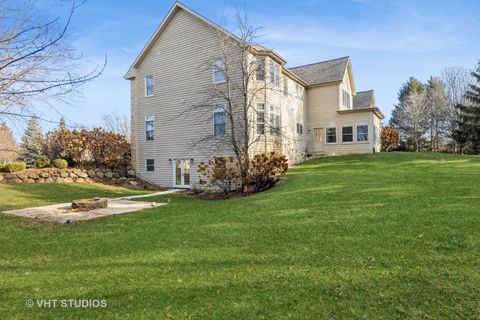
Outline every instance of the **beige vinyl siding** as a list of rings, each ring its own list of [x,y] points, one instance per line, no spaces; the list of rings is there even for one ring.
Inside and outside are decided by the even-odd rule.
[[[323,128],[324,131],[327,128],[333,127],[337,128],[337,142],[333,144],[325,144],[325,133],[323,139],[323,152],[317,154],[334,155],[361,153],[368,153],[372,151],[372,136],[373,132],[372,121],[372,112],[363,112],[343,114],[337,113],[340,108],[341,83],[326,85],[307,89],[308,118],[308,128],[310,132],[308,136],[308,151],[315,154],[314,150],[315,128]],[[365,124],[369,126],[369,142],[364,142],[342,143],[342,126],[351,126],[362,125]]]
[[[381,150],[381,134],[380,136],[381,130],[381,120],[377,115],[372,112],[373,122],[373,126],[376,127],[377,133],[376,142],[377,143],[372,146],[374,147],[376,152],[380,152]],[[372,137],[372,145],[374,140],[373,139],[373,134]]]
[[[131,149],[132,165],[134,169],[138,172],[139,167],[138,166],[138,161],[139,153],[138,142],[139,144],[138,137],[139,134],[138,129],[139,129],[137,125],[131,125]],[[137,96],[138,88],[138,79],[132,79],[130,84],[131,86],[131,124],[138,124],[138,94]]]
[[[146,179],[154,183],[169,187],[173,186],[173,159],[195,159],[191,166],[191,180],[194,185],[198,180],[196,168],[201,161],[219,153],[209,148],[192,148],[192,144],[200,138],[213,133],[213,111],[201,122],[197,116],[181,116],[182,112],[190,108],[196,99],[201,99],[201,92],[213,83],[213,70],[205,66],[216,54],[216,49],[220,57],[218,34],[204,22],[180,8],[174,15],[165,29],[141,62],[138,69],[136,96],[138,96],[138,116],[135,120],[134,126],[138,129],[138,147],[140,151],[137,158],[137,172]],[[145,131],[145,118],[146,114],[155,114],[155,140],[146,142]],[[150,97],[145,97],[144,77],[151,74],[155,76],[154,95]],[[155,159],[155,172],[146,172],[146,159]]]

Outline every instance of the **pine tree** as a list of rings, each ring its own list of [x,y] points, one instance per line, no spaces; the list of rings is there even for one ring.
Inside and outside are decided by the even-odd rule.
[[[471,73],[476,83],[470,85],[469,89],[465,92],[465,99],[466,103],[457,105],[460,115],[456,130],[453,135],[454,138],[461,149],[461,152],[465,152],[477,154],[480,154],[480,60],[475,71]]]
[[[30,165],[35,165],[37,159],[41,157],[42,153],[43,135],[37,119],[36,117],[32,117],[28,124],[22,139],[21,147],[23,151],[23,158],[26,163]]]

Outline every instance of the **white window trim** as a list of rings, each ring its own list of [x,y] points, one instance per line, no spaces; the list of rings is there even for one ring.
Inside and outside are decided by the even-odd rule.
[[[338,144],[338,128],[336,127],[326,127],[324,130],[324,136],[325,141],[324,141],[326,145],[329,145]],[[335,128],[335,132],[336,142],[327,142],[327,130],[332,128]]]
[[[267,61],[265,56],[256,56],[255,59],[255,64],[256,62],[255,69],[255,78],[257,81],[261,81],[265,82],[266,80],[266,61]],[[260,60],[264,60],[260,63],[262,64],[261,66],[263,74],[263,79],[258,79],[259,62]]]
[[[256,136],[257,135],[265,135],[267,130],[266,121],[268,121],[267,110],[268,109],[266,103],[258,103],[256,104],[255,115],[255,127],[254,127]],[[258,107],[259,105],[263,105],[263,110],[260,112],[263,113],[263,133],[258,133],[257,126],[259,124],[258,121],[258,115],[259,111]]]
[[[155,139],[155,115],[152,113],[150,113],[145,115],[145,131],[144,129],[145,135],[145,141],[154,141]],[[147,122],[150,122],[148,121],[153,121],[153,139],[147,139]],[[147,117],[151,116],[152,118],[150,119]]]
[[[275,135],[282,135],[282,112],[281,107],[280,107],[276,105],[269,105],[268,111],[269,109],[268,119],[270,128],[269,133]],[[273,132],[274,127],[273,126],[272,116],[274,115],[278,115],[279,121],[279,123],[278,132]],[[276,110],[276,111],[273,110],[277,109]]]
[[[356,139],[355,134],[356,134],[355,125],[351,125],[350,124],[346,125],[342,125],[340,128],[340,132],[341,144],[352,144],[356,143]],[[352,127],[352,141],[350,142],[344,142],[343,139],[343,128],[345,128],[346,127]]]
[[[154,76],[150,74],[151,75],[146,75],[144,78],[144,88],[145,97],[150,97],[154,96],[155,80]],[[148,95],[147,92],[147,78],[150,77],[152,78],[152,94]]]
[[[370,126],[367,124],[357,124],[354,129],[355,133],[355,142],[359,144],[365,144],[370,143]],[[358,141],[357,138],[357,127],[360,126],[367,126],[367,140],[365,141]]]
[[[222,73],[224,78],[224,80],[220,81],[216,81],[215,76],[216,72],[218,71],[217,68],[216,61],[221,60],[223,61],[224,67],[225,65],[225,60],[222,58],[214,58],[213,61],[212,77],[213,83],[218,84],[225,83],[226,81],[226,77],[224,73]]]
[[[218,139],[222,138],[227,134],[226,129],[227,131],[227,120],[225,123],[225,135],[221,136],[216,136],[215,133],[215,113],[223,112],[225,113],[225,117],[227,116],[226,113],[226,104],[217,104],[213,106],[212,128],[213,132],[213,137],[214,139]],[[216,111],[217,109],[222,110],[220,111]]]

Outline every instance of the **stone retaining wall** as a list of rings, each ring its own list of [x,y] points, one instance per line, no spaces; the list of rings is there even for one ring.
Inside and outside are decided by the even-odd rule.
[[[24,183],[80,183],[93,181],[114,184],[122,184],[127,183],[133,185],[138,185],[137,181],[135,171],[131,169],[124,169],[124,170],[104,168],[74,169],[43,168],[45,169],[28,169],[20,172],[10,173],[6,173],[0,172],[0,183],[9,183],[13,184]]]

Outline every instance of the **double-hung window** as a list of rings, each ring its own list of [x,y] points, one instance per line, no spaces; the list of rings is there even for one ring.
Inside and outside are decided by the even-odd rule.
[[[270,60],[269,72],[270,78],[270,83],[277,87],[279,87],[280,83],[280,67],[277,63],[272,60]]]
[[[356,141],[359,142],[367,142],[368,140],[368,125],[357,125],[356,128]]]
[[[300,99],[301,99],[303,93],[302,91],[302,87],[300,85],[296,84],[296,97]]]
[[[256,115],[256,133],[259,134],[264,134],[265,132],[265,104],[257,104]]]
[[[225,73],[225,63],[224,59],[220,58],[216,58],[213,62],[213,79],[214,83],[220,83],[225,81],[226,80]]]
[[[276,106],[270,106],[270,120],[271,132],[274,134],[280,134],[281,132],[281,121],[280,108]]]
[[[284,96],[288,96],[288,78],[286,77],[284,77],[283,90]]]
[[[348,143],[353,142],[353,126],[344,126],[346,127],[342,127],[342,142],[344,143]]]
[[[155,171],[154,170],[154,159],[146,159],[146,171],[151,172]]]
[[[146,139],[147,141],[152,140],[154,140],[154,133],[155,129],[154,122],[154,115],[152,114],[147,114],[145,117],[145,125]]]
[[[336,143],[337,141],[336,132],[336,128],[334,127],[330,127],[332,128],[326,128],[326,142],[327,144],[332,143]]]
[[[154,94],[154,76],[152,75],[148,75],[146,76],[145,77],[145,96],[153,96]]]
[[[214,111],[213,120],[214,118],[214,137],[220,137],[225,136],[226,132],[226,115],[225,106],[223,105],[217,105],[219,106],[215,106]]]
[[[260,57],[256,57],[256,79],[259,80],[265,80],[265,57],[261,56]]]

